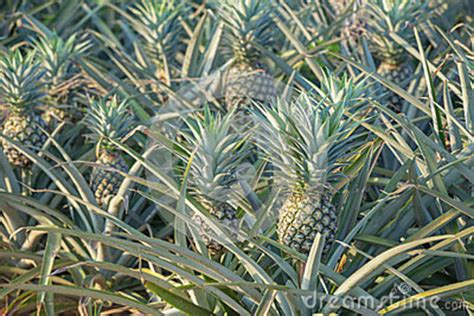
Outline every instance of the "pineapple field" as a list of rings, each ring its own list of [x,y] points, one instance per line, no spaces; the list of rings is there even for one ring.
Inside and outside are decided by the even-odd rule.
[[[474,1],[468,0],[63,0],[1,0],[0,13],[0,315],[474,315]]]

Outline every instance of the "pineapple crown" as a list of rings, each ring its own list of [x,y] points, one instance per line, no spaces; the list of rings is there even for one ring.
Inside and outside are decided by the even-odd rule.
[[[89,109],[87,109],[87,113],[84,119],[84,124],[90,129],[91,133],[87,136],[93,141],[97,143],[97,150],[102,151],[113,152],[117,150],[116,146],[113,142],[121,142],[125,140],[133,128],[135,124],[134,120],[131,115],[127,101],[119,101],[115,95],[110,98],[105,98],[98,100],[93,100]]]
[[[20,113],[32,111],[37,104],[44,97],[42,79],[44,72],[41,68],[39,63],[35,58],[33,52],[29,52],[24,55],[19,49],[15,49],[0,55],[0,94],[2,99],[13,112]]]
[[[259,106],[253,111],[253,115],[259,125],[256,133],[257,143],[262,150],[271,160],[276,170],[275,177],[275,183],[281,187],[285,193],[297,192],[310,194],[320,197],[324,190],[331,188],[331,184],[337,180],[340,176],[337,169],[341,166],[340,162],[341,158],[348,154],[353,137],[351,135],[356,125],[343,117],[347,105],[343,102],[329,106],[325,105],[324,100],[318,102],[309,95],[303,93],[291,102],[279,100],[270,107]]]
[[[91,46],[91,42],[83,38],[79,39],[78,38],[77,34],[71,35],[65,42],[60,36],[53,32],[51,35],[32,40],[34,47],[41,62],[46,72],[45,76],[47,80],[54,84],[55,81],[68,79],[75,74],[75,68],[73,63],[73,59],[84,55]]]
[[[131,20],[133,28],[141,37],[144,41],[144,45],[145,51],[150,59],[159,67],[163,64],[164,59],[173,57],[183,29],[180,24],[179,17],[184,14],[185,9],[182,4],[172,0],[142,0],[129,8],[134,17]]]
[[[322,98],[326,99],[331,103],[335,104],[344,103],[349,109],[359,104],[361,99],[365,94],[368,88],[367,78],[360,80],[355,80],[346,73],[343,73],[340,77],[332,73],[328,69],[323,72],[323,78],[320,89],[318,92]]]
[[[272,15],[275,10],[274,5],[272,0],[238,0],[231,3],[224,3],[220,13],[228,27],[224,39],[226,44],[224,52],[227,57],[234,57],[237,62],[253,63],[259,59],[260,53],[255,44],[267,47],[272,44],[273,36],[273,32],[272,27],[274,23],[272,19]]]
[[[240,170],[241,162],[248,157],[248,150],[246,141],[249,135],[238,133],[232,129],[232,124],[235,119],[235,111],[228,112],[224,117],[219,113],[212,113],[207,105],[204,111],[204,117],[200,119],[197,115],[183,119],[187,128],[187,132],[183,133],[184,142],[184,151],[180,156],[186,164],[192,160],[190,167],[190,187],[193,192],[198,198],[202,198],[210,202],[215,201],[228,201],[229,197],[232,193],[232,186],[236,180],[236,176]]]
[[[403,48],[390,38],[388,32],[394,32],[410,43],[413,42],[414,34],[410,25],[418,25],[426,16],[428,1],[422,0],[372,0],[367,2],[368,13],[366,19],[368,30],[371,35],[369,39],[370,43],[374,48],[376,55],[383,60],[387,62],[397,64],[403,61]]]

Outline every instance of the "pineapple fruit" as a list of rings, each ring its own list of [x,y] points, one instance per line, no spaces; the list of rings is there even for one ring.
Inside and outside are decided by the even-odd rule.
[[[46,136],[44,130],[47,126],[36,109],[44,97],[43,91],[42,78],[45,73],[41,71],[40,65],[34,58],[34,54],[31,53],[23,54],[19,49],[0,55],[0,95],[7,108],[7,114],[2,127],[2,133],[6,136],[37,153],[46,141]],[[4,140],[2,142],[4,152],[10,163],[15,166],[22,168],[26,168],[31,166],[31,161],[22,153],[13,146],[8,141]]]
[[[73,122],[80,119],[82,112],[80,108],[80,94],[87,82],[80,70],[73,61],[85,54],[90,46],[90,42],[83,39],[78,39],[76,35],[72,35],[65,41],[58,35],[54,33],[48,37],[43,37],[33,42],[35,50],[45,72],[44,80],[47,93],[47,97],[45,101],[46,106],[43,117],[48,125],[53,126],[58,122],[69,121]]]
[[[330,201],[331,194],[329,191],[322,193],[322,196],[308,194],[304,188],[299,189],[295,189],[289,196],[281,208],[277,229],[278,236],[280,242],[299,252],[307,254],[310,250],[315,237],[318,232],[322,234],[326,239],[326,243],[324,249],[327,252],[334,241],[337,227],[337,218],[336,209]]]
[[[186,164],[190,161],[192,153],[195,152],[190,168],[189,186],[192,194],[213,218],[230,231],[231,237],[236,238],[236,231],[238,227],[237,210],[230,202],[233,197],[234,191],[233,186],[236,181],[236,174],[239,170],[239,165],[247,156],[248,152],[246,144],[243,140],[245,136],[236,132],[232,127],[235,117],[235,111],[231,111],[224,116],[212,113],[207,106],[203,118],[194,117],[185,119],[187,128],[183,136],[183,146],[185,154],[181,156]],[[193,220],[199,227],[199,233],[212,256],[216,254],[224,247],[214,238],[215,233],[206,223],[201,214],[193,214]]]
[[[221,12],[223,19],[227,24],[227,31],[225,34],[225,55],[232,60],[231,64],[224,75],[224,87],[223,91],[226,108],[228,109],[245,106],[251,100],[267,103],[272,101],[276,96],[276,89],[275,80],[269,75],[267,67],[261,61],[261,54],[254,44],[256,43],[263,47],[269,47],[272,42],[272,30],[273,24],[271,16],[272,12],[272,2],[267,0],[239,0],[234,4],[225,6]]]
[[[407,89],[409,85],[414,72],[413,61],[403,48],[389,37],[388,31],[392,31],[396,33],[413,46],[416,46],[413,30],[409,25],[416,25],[421,22],[424,12],[426,12],[427,1],[417,0],[410,1],[404,0],[372,0],[367,3],[368,12],[366,20],[368,30],[371,35],[368,39],[372,50],[380,62],[378,69],[378,73],[387,79],[392,80],[395,84],[403,89]],[[391,91],[387,91],[387,103],[390,108],[399,114],[402,110],[403,104],[403,99]]]
[[[365,4],[368,0],[331,0],[329,2],[337,18],[344,14],[346,15],[343,21],[343,24],[341,28],[340,33],[343,38],[343,43],[347,44],[351,47],[356,47],[359,39],[365,32],[365,26],[363,16],[365,12],[364,8]]]
[[[345,102],[328,106],[317,102],[305,94],[301,94],[298,98],[290,102],[281,101],[277,102],[271,107],[259,107],[253,112],[257,125],[257,142],[273,164],[275,169],[275,185],[284,194],[278,216],[277,231],[278,238],[281,243],[301,253],[307,254],[310,250],[315,237],[318,232],[324,236],[326,241],[324,249],[326,254],[335,239],[337,224],[337,215],[335,206],[331,202],[333,194],[333,186],[338,179],[338,159],[349,151],[351,123],[344,120],[343,113],[346,107]]]
[[[133,127],[133,121],[130,116],[128,105],[125,101],[119,102],[116,96],[109,99],[102,99],[98,101],[92,101],[91,107],[87,111],[84,122],[91,132],[88,136],[96,144],[96,166],[94,166],[91,175],[91,188],[100,207],[105,207],[117,193],[124,178],[118,171],[124,172],[128,172],[128,167],[124,158],[114,142],[123,142],[127,137]]]

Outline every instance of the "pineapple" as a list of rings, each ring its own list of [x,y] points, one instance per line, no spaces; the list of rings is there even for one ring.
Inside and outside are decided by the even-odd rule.
[[[370,35],[369,42],[375,55],[379,60],[378,73],[384,77],[392,81],[403,89],[407,89],[413,75],[414,71],[413,61],[403,48],[389,37],[388,31],[392,31],[396,33],[413,46],[416,46],[413,30],[409,25],[416,25],[420,23],[426,11],[427,2],[420,0],[372,0],[367,3],[368,11],[366,22]],[[403,99],[394,93],[387,91],[387,102],[389,107],[398,113],[402,111]]]
[[[366,0],[331,0],[330,4],[338,18],[344,14],[345,16],[342,27],[340,32],[344,39],[343,42],[348,44],[350,47],[354,47],[357,45],[359,37],[365,32],[365,26],[363,16],[365,14],[364,7]]]
[[[176,56],[182,45],[181,41],[184,30],[179,19],[184,13],[183,6],[172,1],[154,0],[142,0],[130,7],[130,11],[132,14],[131,25],[135,32],[140,36],[143,47],[134,47],[137,57],[137,62],[134,68],[138,71],[137,75],[142,77],[144,72],[152,75],[148,78],[140,78],[148,81],[157,80],[162,84],[169,86],[171,85],[171,76],[173,68],[177,64]],[[152,84],[151,88],[157,95],[161,104],[167,101],[166,93],[160,88],[160,84]],[[142,48],[145,54],[141,54],[141,48]]]
[[[46,140],[46,136],[43,130],[47,126],[37,111],[37,107],[44,97],[41,81],[44,74],[41,70],[39,63],[34,60],[34,55],[30,53],[24,55],[19,49],[0,55],[0,93],[2,100],[6,105],[8,111],[2,127],[2,133],[6,136],[28,148],[36,152],[43,146]],[[26,168],[31,166],[31,161],[23,154],[11,145],[5,139],[2,142],[4,152],[10,163],[15,166],[22,168]]]
[[[278,239],[283,244],[301,253],[308,254],[310,250],[315,237],[318,232],[324,236],[326,241],[324,250],[326,254],[335,240],[337,225],[337,215],[335,206],[331,202],[334,193],[333,186],[339,178],[339,158],[348,153],[350,139],[351,123],[344,120],[343,113],[346,106],[345,102],[325,106],[323,102],[317,103],[306,94],[302,94],[297,99],[290,102],[278,101],[271,108],[261,106],[253,112],[257,125],[257,142],[273,164],[275,169],[275,184],[282,194],[279,210],[277,228]]]
[[[78,40],[77,35],[72,35],[65,41],[61,39],[58,35],[53,33],[50,37],[43,37],[32,42],[43,67],[45,70],[45,75],[44,79],[47,92],[46,107],[43,117],[46,122],[51,126],[58,122],[67,121],[77,121],[81,115],[79,95],[87,83],[79,68],[74,63],[74,59],[80,57],[85,54],[90,46],[90,42],[82,39]]]
[[[184,119],[188,129],[183,135],[183,146],[185,154],[181,156],[186,163],[188,163],[192,153],[196,153],[190,167],[189,185],[192,195],[196,198],[212,217],[225,227],[229,229],[232,237],[236,238],[236,231],[238,227],[237,211],[230,201],[234,192],[233,186],[236,181],[236,175],[239,171],[239,166],[248,154],[247,145],[243,140],[247,137],[235,132],[231,125],[234,123],[235,111],[231,111],[224,116],[211,113],[208,107],[206,107],[203,120],[197,117]],[[203,219],[202,214],[193,214],[193,221],[199,225],[199,233],[212,256],[217,253],[224,247],[214,238],[215,234]]]
[[[123,142],[127,138],[133,127],[134,123],[130,118],[128,106],[127,102],[119,102],[116,96],[109,99],[102,99],[98,101],[93,101],[84,118],[84,122],[91,131],[89,138],[96,144],[96,165],[93,169],[91,175],[91,186],[98,204],[101,207],[107,206],[113,196],[117,194],[119,188],[124,178],[118,171],[127,172],[128,167],[123,157],[114,142]]]
[[[273,23],[271,18],[272,10],[272,2],[268,0],[239,0],[233,5],[226,5],[222,11],[222,18],[226,22],[228,27],[225,36],[225,56],[232,59],[231,64],[224,75],[224,96],[226,108],[230,109],[234,107],[242,107],[250,100],[268,103],[276,97],[276,89],[275,80],[270,76],[266,67],[261,61],[261,54],[254,44],[256,43],[263,47],[269,47],[272,43],[272,31]]]

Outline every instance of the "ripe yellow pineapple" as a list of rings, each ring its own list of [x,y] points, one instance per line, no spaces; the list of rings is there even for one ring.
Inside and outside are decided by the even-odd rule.
[[[304,93],[292,102],[278,101],[271,107],[260,107],[254,111],[254,116],[259,126],[257,134],[257,141],[275,167],[275,181],[276,189],[281,189],[283,200],[278,213],[277,233],[279,241],[297,251],[308,254],[318,231],[324,236],[326,241],[324,249],[326,253],[333,243],[335,239],[337,227],[337,215],[335,206],[332,204],[333,186],[338,179],[338,160],[342,155],[347,154],[350,148],[350,134],[353,130],[350,123],[343,118],[343,113],[346,107],[346,102],[326,106],[321,102],[319,103]]]
[[[116,195],[124,177],[117,171],[128,172],[128,167],[119,149],[113,142],[122,142],[133,128],[134,122],[129,111],[128,105],[125,101],[119,102],[115,96],[110,99],[104,99],[97,101],[93,101],[84,119],[85,123],[91,132],[88,136],[93,142],[97,144],[96,151],[97,158],[91,174],[91,187],[95,195],[98,205],[102,207],[107,206],[111,199]]]
[[[261,52],[254,46],[255,42],[263,47],[269,47],[272,42],[272,1],[264,0],[238,0],[232,5],[227,5],[222,12],[223,19],[227,24],[227,31],[225,34],[225,52],[227,57],[232,59],[232,63],[229,67],[224,76],[224,94],[225,104],[228,109],[245,106],[251,100],[269,103],[276,97],[276,91],[275,80],[270,75],[266,66],[262,63]]]
[[[34,55],[30,53],[24,56],[19,49],[0,55],[0,94],[7,107],[7,114],[2,127],[2,133],[6,136],[35,152],[41,149],[46,140],[46,136],[44,130],[47,126],[36,109],[44,97],[41,81],[43,74],[38,63],[34,59]],[[31,166],[31,161],[22,153],[13,146],[6,140],[2,141],[3,150],[11,164],[18,167],[25,168]]]

